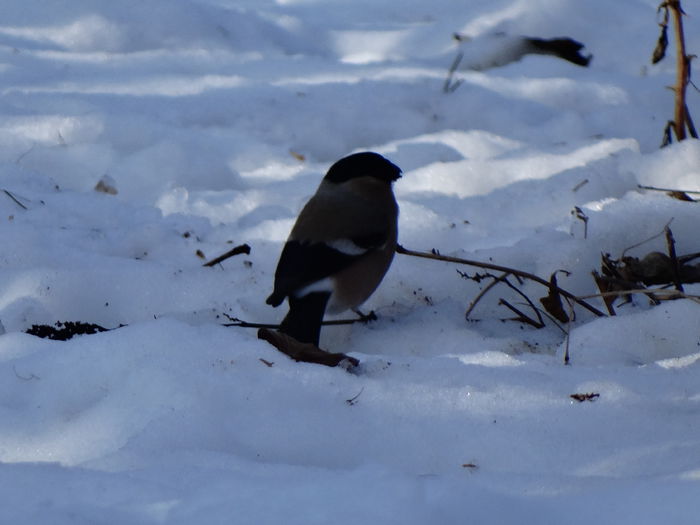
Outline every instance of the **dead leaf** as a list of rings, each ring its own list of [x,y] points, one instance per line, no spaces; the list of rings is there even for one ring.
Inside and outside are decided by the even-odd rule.
[[[305,155],[290,149],[289,152],[295,159],[301,162],[303,162],[306,160]]]
[[[560,322],[565,323],[569,323],[569,317],[565,311],[562,303],[561,296],[557,290],[558,287],[556,275],[557,272],[553,272],[550,278],[550,284],[553,285],[549,288],[549,292],[547,296],[540,298],[541,303],[547,312]]]
[[[108,175],[104,175],[98,182],[93,190],[104,193],[111,195],[116,195],[118,192],[114,179]]]

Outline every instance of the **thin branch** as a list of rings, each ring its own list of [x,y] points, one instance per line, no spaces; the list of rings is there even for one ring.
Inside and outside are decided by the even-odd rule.
[[[664,229],[658,233],[654,235],[649,238],[635,244],[624,249],[622,253],[620,258],[624,257],[627,252],[633,249],[643,245],[664,235],[665,235],[666,229],[669,227],[673,220],[673,218],[671,218],[664,227]]]
[[[222,324],[222,326],[229,327],[256,328],[277,329],[281,328],[279,324],[261,323],[248,322],[224,313],[223,315],[228,318],[231,322]],[[359,318],[351,319],[327,320],[322,322],[322,326],[332,326],[349,325],[359,323],[367,323],[367,319],[364,317],[357,317]]]
[[[691,116],[689,110],[687,106],[687,104],[685,104],[685,110],[686,124],[688,128],[688,130],[692,138],[699,139],[698,134]]]
[[[536,275],[504,266],[437,254],[438,253],[422,252],[407,249],[398,244],[396,251],[400,254],[448,262],[473,266],[512,274],[527,279],[534,281],[546,287],[554,290],[563,296],[573,300],[598,317],[605,317],[606,315],[601,311],[567,291],[558,287]]]
[[[697,253],[686,254],[688,255],[679,256],[678,259],[681,264],[685,264],[692,260],[697,258],[700,257],[700,252],[695,252]]]
[[[222,262],[227,259],[236,255],[243,254],[250,254],[251,249],[248,244],[243,244],[238,246],[237,246],[225,253],[203,264],[204,267],[211,267]]]
[[[663,289],[646,289],[623,290],[617,291],[603,292],[596,294],[587,295],[578,297],[581,299],[602,298],[604,297],[620,295],[649,294],[660,295],[662,300],[688,299],[700,303],[700,295],[689,294],[675,290]]]
[[[668,253],[671,260],[671,266],[674,283],[676,290],[682,292],[684,291],[680,275],[680,265],[676,254],[674,237],[670,228],[667,226],[665,230]]]
[[[638,185],[637,188],[641,189],[664,192],[676,192],[692,194],[700,194],[700,190],[679,190],[667,188],[653,187],[655,186]]]
[[[453,82],[453,76],[463,58],[464,54],[460,50],[457,54],[450,67],[448,71],[448,75],[443,86],[443,93],[452,93],[463,83],[463,79],[459,79]]]
[[[495,286],[500,282],[507,278],[511,273],[507,272],[498,277],[494,276],[488,276],[493,278],[492,282],[491,282],[485,287],[481,291],[474,299],[470,304],[465,313],[465,319],[468,319],[471,313],[474,309],[483,296],[484,296]]]
[[[506,279],[502,281],[509,287],[524,298],[527,303],[535,313],[539,321],[531,323],[538,328],[541,328],[545,326],[544,320],[542,318],[541,314],[538,309],[529,298],[528,296],[519,289],[513,285]],[[525,314],[519,313],[520,316]],[[500,300],[504,303],[506,301]]]
[[[500,299],[499,303],[507,308],[516,314],[518,316],[513,320],[523,322],[532,326],[539,329],[543,327],[545,323],[539,323],[532,319],[503,299]]]
[[[12,200],[19,206],[24,210],[28,210],[27,206],[26,206],[22,203],[9,191],[5,189],[1,190]]]

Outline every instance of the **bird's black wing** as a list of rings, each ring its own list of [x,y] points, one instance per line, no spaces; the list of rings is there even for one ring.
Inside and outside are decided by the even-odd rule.
[[[327,243],[323,242],[312,243],[294,240],[287,241],[282,251],[275,275],[275,281],[274,290],[266,302],[274,306],[281,304],[285,297],[306,286],[335,274],[357,261],[386,241],[386,234],[377,233]]]

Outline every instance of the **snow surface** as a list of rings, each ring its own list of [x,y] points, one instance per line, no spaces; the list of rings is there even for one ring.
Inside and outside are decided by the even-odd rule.
[[[564,333],[551,322],[542,330],[500,320],[510,315],[497,300],[522,301],[505,287],[490,291],[466,322],[463,313],[482,285],[460,278],[457,266],[398,255],[379,291],[365,305],[380,317],[374,324],[324,328],[321,347],[352,354],[363,362],[358,373],[293,362],[256,337],[255,329],[220,327],[228,315],[255,322],[278,322],[286,310],[267,307],[277,257],[296,215],[331,162],[355,150],[377,150],[404,168],[395,190],[401,207],[400,242],[406,246],[511,266],[546,277],[560,268],[559,285],[578,295],[596,293],[591,275],[604,251],[618,258],[625,249],[657,234],[671,220],[679,254],[698,252],[698,205],[636,188],[640,184],[700,191],[700,143],[691,141],[659,150],[662,129],[672,114],[673,55],[655,67],[648,62],[658,34],[655,0],[496,0],[489,2],[292,0],[4,1],[0,25],[0,190],[0,235],[5,245],[0,260],[0,435],[0,522],[42,524],[144,523],[441,524],[696,524],[700,513],[700,305],[688,300],[650,307],[641,296],[612,318],[597,319],[579,308],[570,338],[571,366],[562,365]],[[453,31],[471,36],[468,46],[488,46],[494,33],[578,39],[595,55],[589,69],[545,56],[532,56],[496,69],[458,72],[462,85],[447,95],[441,89],[456,50]],[[61,320],[127,327],[60,343],[23,334],[31,325]],[[687,1],[686,34],[689,53],[700,53],[700,10]],[[210,259],[245,241],[253,252],[205,269],[198,251]],[[627,252],[635,257],[666,248],[661,237]],[[576,205],[589,216],[588,236],[570,212]],[[600,393],[596,401],[579,403],[568,397],[575,393]],[[523,288],[533,300],[545,294],[541,286],[526,282]],[[690,112],[699,111],[698,94],[689,90]],[[93,190],[100,181],[117,195]]]

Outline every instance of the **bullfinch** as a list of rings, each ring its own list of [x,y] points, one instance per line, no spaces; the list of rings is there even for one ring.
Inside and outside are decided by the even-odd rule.
[[[275,274],[274,290],[265,302],[276,308],[288,297],[289,311],[280,326],[280,331],[304,343],[311,343],[318,346],[324,312],[337,313],[358,307],[371,295],[381,282],[391,263],[396,249],[398,230],[398,206],[392,190],[392,183],[401,177],[401,169],[379,154],[372,152],[360,152],[340,159],[331,166],[315,193],[301,211],[281,253]]]

